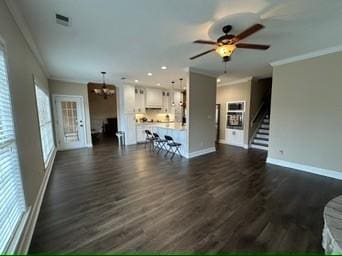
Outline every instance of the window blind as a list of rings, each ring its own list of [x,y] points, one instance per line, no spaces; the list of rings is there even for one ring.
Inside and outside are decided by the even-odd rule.
[[[45,93],[36,83],[35,87],[36,91],[36,97],[38,112],[40,129],[41,141],[45,166],[46,168],[54,148],[54,143],[52,123],[50,103],[49,97],[47,93]]]
[[[0,254],[5,252],[13,236],[26,208],[25,203],[20,171],[18,158],[12,112],[11,99],[10,95],[8,78],[6,64],[5,52],[4,48],[0,43]]]

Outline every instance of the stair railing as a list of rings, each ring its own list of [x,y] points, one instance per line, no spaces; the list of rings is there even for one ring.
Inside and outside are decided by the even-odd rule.
[[[270,99],[271,91],[264,96],[263,100],[260,105],[258,109],[251,120],[250,125],[250,129],[254,130],[252,135],[249,139],[249,145],[250,145],[254,138],[256,134],[258,129],[257,129],[261,124],[267,113],[270,109]]]

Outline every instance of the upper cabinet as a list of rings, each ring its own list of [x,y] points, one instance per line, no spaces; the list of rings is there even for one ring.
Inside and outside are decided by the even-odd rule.
[[[124,112],[127,113],[135,113],[135,90],[134,86],[129,85],[125,85],[122,90],[123,90],[123,96],[122,101],[123,99],[123,104]]]
[[[136,113],[144,113],[146,112],[145,99],[145,89],[143,88],[136,87],[135,90],[135,107]]]
[[[145,89],[146,93],[146,107],[149,108],[162,108],[163,106],[163,101],[162,90],[160,89],[151,88],[147,88]]]

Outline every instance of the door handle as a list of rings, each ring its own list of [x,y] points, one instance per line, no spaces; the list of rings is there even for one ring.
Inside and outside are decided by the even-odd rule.
[[[81,127],[83,127],[82,123],[80,126]]]

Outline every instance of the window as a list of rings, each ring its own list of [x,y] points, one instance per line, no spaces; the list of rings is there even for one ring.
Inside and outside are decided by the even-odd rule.
[[[6,251],[12,239],[25,211],[25,203],[23,190],[20,171],[17,151],[16,146],[16,141],[12,114],[12,110],[8,79],[4,46],[0,45],[0,254]]]
[[[38,112],[40,129],[41,141],[45,166],[46,167],[47,167],[51,155],[54,149],[54,143],[52,123],[50,107],[50,102],[48,94],[46,93],[36,84],[35,87],[36,93],[36,97]]]

